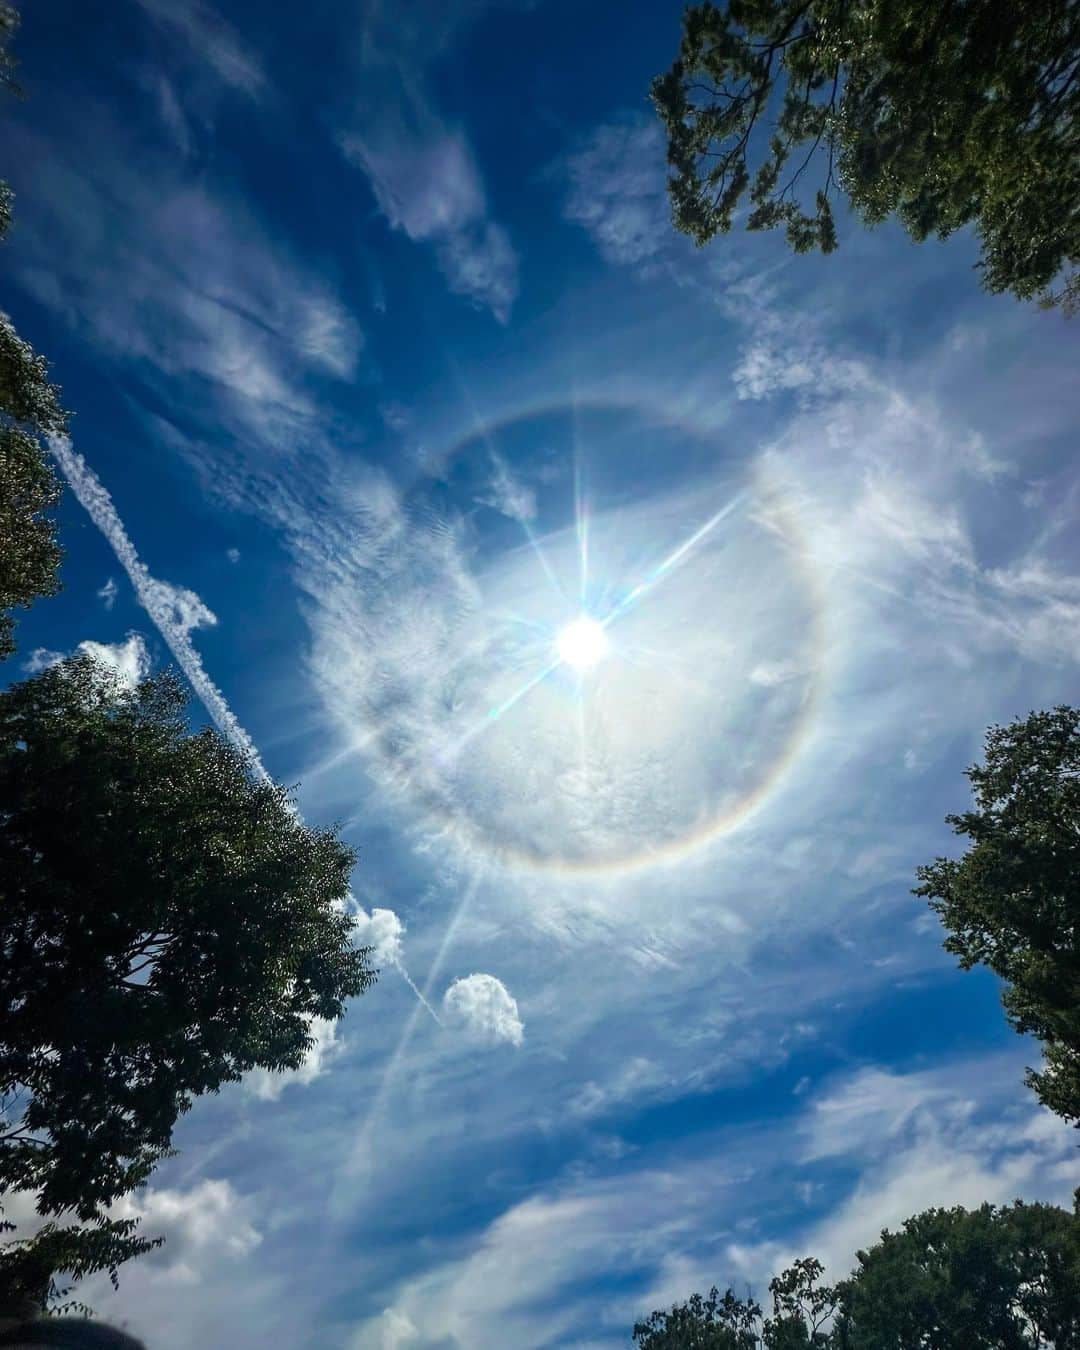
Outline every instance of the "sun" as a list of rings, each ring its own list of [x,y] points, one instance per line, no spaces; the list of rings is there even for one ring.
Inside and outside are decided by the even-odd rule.
[[[556,647],[560,659],[566,664],[582,672],[594,666],[608,653],[610,645],[603,626],[587,616],[583,616],[562,628],[557,637]]]

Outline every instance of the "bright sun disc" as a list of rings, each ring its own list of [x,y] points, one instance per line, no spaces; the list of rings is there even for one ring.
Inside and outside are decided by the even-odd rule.
[[[562,628],[557,639],[557,648],[559,656],[563,662],[579,670],[585,670],[597,664],[609,650],[609,643],[603,627],[593,619],[584,616]]]

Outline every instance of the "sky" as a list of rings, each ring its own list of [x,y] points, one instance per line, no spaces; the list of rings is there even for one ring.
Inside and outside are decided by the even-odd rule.
[[[676,53],[681,3],[601,0],[310,0],[301,8],[221,0],[36,0],[17,42],[27,100],[6,106],[4,172],[18,193],[0,292],[21,333],[49,357],[74,418],[55,455],[69,486],[60,508],[64,591],[20,617],[12,680],[86,644],[131,677],[175,665],[190,682],[192,725],[213,723],[295,793],[305,820],[336,825],[360,853],[353,893],[382,974],[292,1075],[257,1074],[197,1104],[177,1128],[178,1155],[121,1208],[167,1245],[82,1293],[98,1312],[166,1350],[200,1344],[387,1350],[615,1350],[647,1312],[715,1283],[759,1291],[786,1259],[814,1253],[839,1277],[880,1230],[931,1204],[1071,1200],[1076,1137],[1022,1086],[1039,1050],[1006,1027],[992,976],[955,969],[934,916],[910,893],[917,864],[959,847],[943,818],[969,801],[965,777],[989,724],[1075,698],[1080,619],[1075,325],[979,288],[973,238],[913,245],[893,226],[869,232],[842,217],[838,254],[793,258],[780,237],[735,233],[699,251],[669,227],[662,140],[646,99],[649,81]]]

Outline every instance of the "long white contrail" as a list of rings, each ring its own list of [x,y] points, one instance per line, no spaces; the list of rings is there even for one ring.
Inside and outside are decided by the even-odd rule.
[[[75,495],[112,548],[130,580],[140,604],[145,609],[212,720],[224,736],[246,756],[255,774],[265,782],[271,781],[254,744],[207,673],[189,637],[193,627],[216,623],[216,618],[194,592],[154,578],[136,551],[106,488],[67,437],[50,437],[48,445]]]
[[[105,486],[66,437],[50,437],[49,447],[76,497],[107,540],[131,582],[140,604],[144,607],[217,728],[246,757],[254,773],[265,782],[271,781],[253,742],[206,671],[189,637],[192,628],[217,622],[213,614],[193,591],[155,579],[139,556]],[[436,1022],[440,1019],[407,972],[400,958],[392,963]]]

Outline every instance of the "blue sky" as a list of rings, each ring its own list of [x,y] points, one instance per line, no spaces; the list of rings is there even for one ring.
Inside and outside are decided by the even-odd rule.
[[[929,1204],[1070,1198],[1075,1141],[1021,1086],[1037,1051],[1006,1028],[990,977],[954,971],[934,921],[909,894],[915,866],[952,845],[942,817],[967,801],[962,771],[978,754],[985,725],[1075,696],[1080,641],[1074,329],[1057,316],[979,291],[971,238],[912,247],[898,231],[843,225],[838,255],[791,259],[781,239],[736,234],[699,253],[668,227],[662,145],[644,94],[677,45],[680,4],[438,3],[278,6],[181,0],[116,0],[105,12],[64,0],[38,0],[18,42],[29,100],[4,110],[18,220],[7,244],[3,304],[53,366],[75,417],[63,461],[64,592],[23,617],[10,675],[91,641],[132,672],[179,663],[192,683],[192,720],[212,719],[297,792],[307,820],[338,823],[362,854],[354,889],[383,974],[296,1076],[255,1078],[195,1107],[177,1133],[181,1153],[128,1205],[167,1246],[85,1294],[158,1347],[287,1345],[369,1350],[627,1346],[634,1317],[712,1283],[763,1284],[786,1257],[816,1253],[839,1275],[878,1230]],[[558,634],[585,611],[605,625],[606,656],[582,673],[558,659]]]

